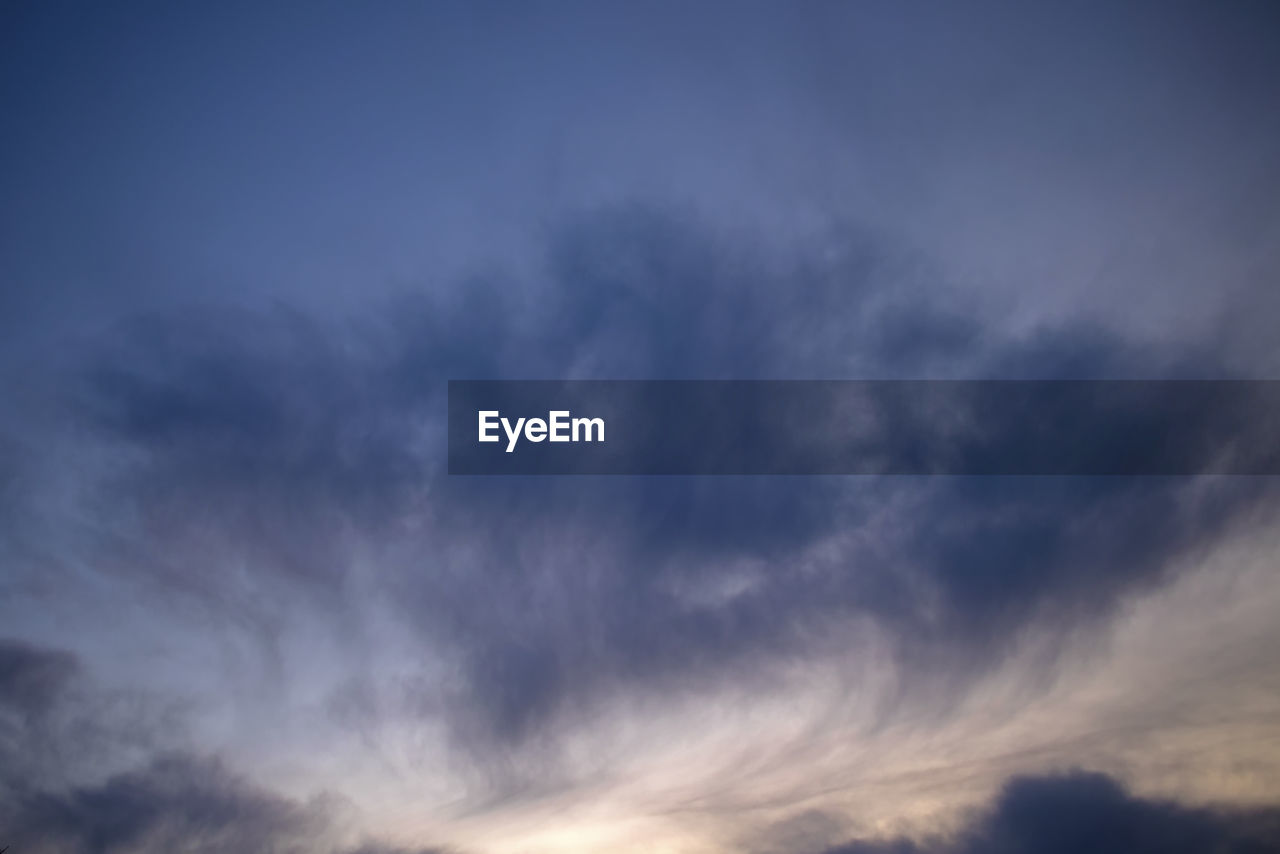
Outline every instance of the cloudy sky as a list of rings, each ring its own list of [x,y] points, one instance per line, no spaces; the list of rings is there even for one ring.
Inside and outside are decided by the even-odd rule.
[[[1280,846],[1280,500],[1277,478],[685,477],[451,477],[445,473],[445,389],[449,378],[1013,378],[1036,379],[1280,378],[1280,18],[1271,2],[1241,3],[745,3],[3,4],[0,8],[0,739],[0,842],[15,853],[625,854],[934,854],[1274,850]]]

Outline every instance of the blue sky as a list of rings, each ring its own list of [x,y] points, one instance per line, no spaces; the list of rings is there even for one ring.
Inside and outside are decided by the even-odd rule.
[[[1276,378],[1280,264],[1280,44],[1269,4],[867,4],[839,4],[161,4],[7,4],[0,19],[0,745],[0,842],[18,852],[298,851],[353,852],[881,852],[1263,850],[1277,840],[1280,606],[1275,489],[1269,478],[451,478],[444,472],[444,385],[449,378]]]

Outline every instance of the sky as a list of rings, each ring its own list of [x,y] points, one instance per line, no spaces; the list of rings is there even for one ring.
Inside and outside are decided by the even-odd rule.
[[[448,379],[1280,379],[1280,18],[1270,3],[859,3],[6,3],[0,6],[0,722],[0,843],[15,854],[292,853],[327,854],[922,854],[1267,851],[1280,849],[1280,486],[1271,477],[450,477],[445,464]]]

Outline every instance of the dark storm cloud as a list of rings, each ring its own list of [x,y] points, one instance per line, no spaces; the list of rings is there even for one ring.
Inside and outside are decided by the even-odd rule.
[[[64,700],[80,671],[79,662],[72,654],[63,651],[42,649],[19,641],[0,639],[0,789],[5,790],[23,784],[25,777],[40,768],[62,749],[57,746],[59,728],[56,723],[56,707]]]
[[[98,786],[79,787],[63,793],[30,793],[9,805],[7,828],[10,843],[24,850],[50,850],[88,854],[120,850],[158,852],[180,849],[199,852],[270,851],[288,852],[309,850],[320,816],[299,805],[257,789],[233,775],[216,762],[178,756],[158,759],[143,769],[115,776]]]
[[[136,690],[100,686],[78,656],[66,651],[0,638],[0,833],[18,833],[37,806],[55,803],[44,795],[64,791],[73,781],[100,776],[104,771],[132,765],[140,757],[164,752],[177,742],[179,705]]]
[[[368,373],[360,353],[345,352],[311,321],[281,309],[264,317],[248,312],[227,311],[193,318],[143,318],[126,325],[114,340],[120,350],[100,354],[101,362],[88,368],[87,382],[93,396],[85,402],[100,429],[149,449],[181,474],[214,486],[219,480],[232,488],[282,488],[292,496],[345,501],[352,509],[380,496],[392,497],[415,476],[410,429],[415,401],[411,398],[379,399],[379,389],[364,386]]]
[[[214,759],[178,754],[158,757],[144,767],[114,776],[98,785],[76,787],[63,791],[27,791],[0,803],[0,814],[4,820],[5,843],[23,851],[68,854],[105,854],[116,850],[146,854],[179,850],[207,854],[240,854],[244,852],[332,852],[336,854],[440,854],[440,848],[401,848],[370,841],[349,849],[334,844],[332,834],[341,801],[322,797],[303,803],[281,796],[238,776]]]
[[[856,841],[827,850],[826,854],[1074,854],[1085,851],[1109,854],[1261,854],[1280,849],[1280,809],[1222,810],[1191,808],[1171,802],[1148,800],[1130,795],[1115,780],[1100,774],[1076,773],[1060,776],[1015,778],[1007,783],[989,810],[975,820],[954,839],[920,842],[905,839]]]
[[[79,672],[79,663],[73,655],[64,651],[42,649],[16,640],[0,639],[0,707],[15,711],[26,717],[47,713]]]
[[[119,722],[120,712],[93,691],[82,664],[71,653],[7,640],[0,641],[0,835],[0,843],[21,851],[67,854],[104,854],[111,851],[166,852],[177,849],[210,854],[251,851],[349,853],[333,843],[338,814],[345,806],[339,798],[323,796],[304,804],[253,784],[215,758],[165,750],[157,740],[139,740],[135,729],[147,725],[147,712],[136,700],[125,710],[135,719]],[[146,763],[89,785],[68,784],[64,771],[74,778],[85,771],[77,766],[87,752],[116,764],[141,753],[154,756]],[[348,854],[432,854],[436,849],[403,849],[370,841]]]
[[[80,660],[70,652],[31,645],[21,641],[0,638],[0,801],[34,786],[57,783],[68,773],[129,750],[150,749],[167,733],[168,722],[163,708],[154,707],[141,698],[120,692],[104,693],[92,690]]]
[[[311,319],[280,307],[264,315],[236,309],[207,310],[190,317],[142,317],[126,323],[88,365],[77,407],[99,435],[141,453],[141,458],[104,484],[105,491],[139,509],[131,537],[99,542],[100,557],[125,562],[173,587],[217,600],[217,568],[208,564],[237,555],[270,573],[307,582],[300,588],[323,598],[339,588],[343,575],[343,525],[354,524],[368,535],[391,523],[428,479],[420,431],[428,412],[412,393],[405,394],[371,370],[365,342],[333,334]],[[135,553],[139,541],[154,553],[194,535],[210,538],[208,545],[184,562],[150,560]],[[268,634],[271,627],[247,612],[246,618]],[[112,497],[104,506],[125,507]]]
[[[256,572],[337,594],[346,576],[340,534],[353,526],[387,545],[384,582],[432,647],[460,657],[465,685],[439,689],[459,731],[478,743],[518,744],[561,712],[584,711],[607,692],[760,677],[770,665],[814,653],[814,644],[848,620],[869,615],[891,634],[920,676],[950,669],[957,681],[999,659],[1019,630],[1032,624],[1048,630],[1106,616],[1124,594],[1161,580],[1173,558],[1210,542],[1270,488],[1266,481],[1151,479],[910,480],[768,479],[465,480],[441,477],[444,379],[460,376],[554,376],[657,377],[899,375],[906,365],[924,375],[1089,378],[1222,375],[1214,362],[1137,348],[1092,326],[1063,326],[1016,338],[995,336],[970,315],[889,285],[909,266],[894,249],[855,232],[844,235],[830,263],[776,257],[682,218],[633,207],[580,221],[554,242],[545,281],[452,299],[410,298],[342,329],[287,311],[158,317],[127,327],[93,356],[72,396],[78,421],[135,461],[109,483],[115,502],[136,508],[149,533],[180,555],[205,550],[212,529],[223,550],[169,563],[168,576],[210,572],[193,589],[217,588],[212,564],[229,554],[247,555]],[[894,500],[904,502],[893,527],[843,546],[838,557],[800,571],[808,548],[833,535],[858,531]],[[749,585],[729,595],[708,594],[743,561],[759,563]],[[451,543],[472,543],[467,567],[449,567]],[[414,528],[417,517],[431,518],[430,534]]]

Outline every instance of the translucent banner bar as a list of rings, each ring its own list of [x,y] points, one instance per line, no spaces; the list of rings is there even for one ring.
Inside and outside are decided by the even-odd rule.
[[[1280,474],[1280,381],[805,381],[450,381],[449,386],[449,472],[458,475],[520,474],[525,475],[1113,475]]]

